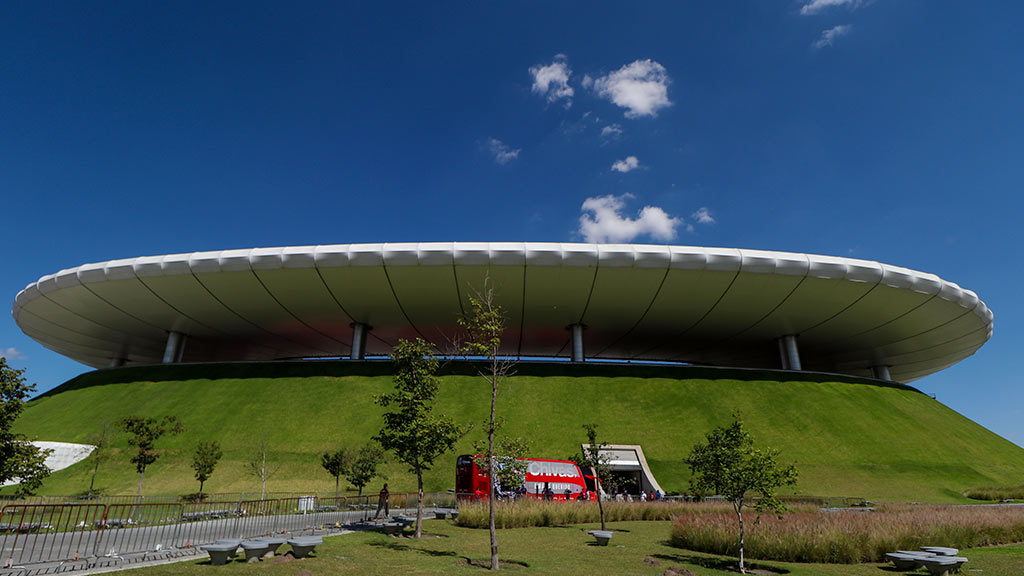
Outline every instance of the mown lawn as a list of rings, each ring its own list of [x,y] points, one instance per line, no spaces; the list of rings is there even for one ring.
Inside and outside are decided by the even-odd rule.
[[[327,538],[315,558],[285,562],[267,561],[252,565],[237,561],[227,566],[213,568],[204,560],[134,570],[128,573],[149,576],[192,574],[207,576],[212,573],[240,576],[254,575],[401,574],[416,575],[421,574],[480,573],[489,563],[489,543],[487,530],[461,528],[442,520],[427,520],[424,525],[426,533],[432,536],[421,540],[392,537],[373,532],[362,532]],[[668,521],[652,522],[621,522],[610,526],[617,531],[609,547],[591,545],[592,538],[584,532],[598,526],[586,525],[558,528],[528,528],[499,531],[500,552],[509,572],[519,574],[550,574],[587,576],[611,574],[662,575],[671,567],[685,568],[700,576],[723,575],[734,559],[671,548],[667,543],[671,527]],[[1024,544],[1005,547],[962,551],[970,560],[967,567],[971,572],[990,576],[1018,576],[1024,572]],[[769,567],[797,576],[879,576],[892,573],[889,566],[878,564],[840,565],[761,562],[754,561],[754,565]]]

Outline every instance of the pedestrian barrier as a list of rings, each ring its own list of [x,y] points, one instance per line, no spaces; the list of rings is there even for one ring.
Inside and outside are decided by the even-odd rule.
[[[324,497],[313,495],[296,495],[283,498],[176,502],[168,498],[150,499],[114,498],[102,503],[68,503],[67,499],[50,497],[25,503],[7,503],[0,511],[0,576],[40,574],[92,568],[126,566],[144,561],[201,554],[198,547],[225,538],[249,539],[270,536],[288,537],[321,536],[349,525],[372,520],[377,508],[377,495]],[[417,494],[393,493],[390,499],[391,513],[397,515],[414,511]],[[454,496],[446,493],[426,493],[423,507],[455,506]]]

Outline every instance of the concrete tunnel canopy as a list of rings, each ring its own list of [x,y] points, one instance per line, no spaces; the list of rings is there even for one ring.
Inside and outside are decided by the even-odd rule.
[[[943,369],[975,353],[992,335],[993,315],[976,294],[931,274],[871,261],[816,255],[741,249],[654,245],[551,243],[448,243],[337,244],[333,245],[245,249],[143,257],[87,264],[40,278],[18,293],[11,312],[20,329],[45,347],[92,367],[171,362],[244,361],[388,354],[399,338],[423,337],[442,345],[457,329],[456,319],[468,309],[468,299],[489,278],[508,321],[502,352],[511,356],[675,362],[734,367],[805,369],[909,382]]]

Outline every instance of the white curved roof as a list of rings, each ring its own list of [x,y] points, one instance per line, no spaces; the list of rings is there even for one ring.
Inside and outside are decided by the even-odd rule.
[[[442,345],[453,332],[469,296],[489,275],[508,320],[504,352],[523,357],[568,357],[571,350],[568,324],[584,323],[587,358],[666,361],[746,367],[779,367],[776,337],[796,333],[804,369],[869,376],[872,365],[888,365],[894,380],[908,382],[951,365],[976,352],[992,335],[993,315],[974,293],[934,275],[870,261],[807,254],[682,246],[556,243],[394,243],[263,248],[144,257],[88,264],[41,278],[18,293],[11,313],[23,331],[46,347],[93,367],[107,366],[115,356],[131,363],[158,363],[162,359],[168,330],[188,334],[183,361],[250,360],[349,355],[353,321],[371,325],[367,354],[386,355],[398,338],[422,336]]]

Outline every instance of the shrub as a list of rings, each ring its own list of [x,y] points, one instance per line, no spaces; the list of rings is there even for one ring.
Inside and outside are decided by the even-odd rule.
[[[1024,484],[1010,487],[1004,486],[995,486],[975,488],[967,490],[964,494],[967,497],[972,499],[993,501],[998,500],[1019,500],[1024,499]]]

